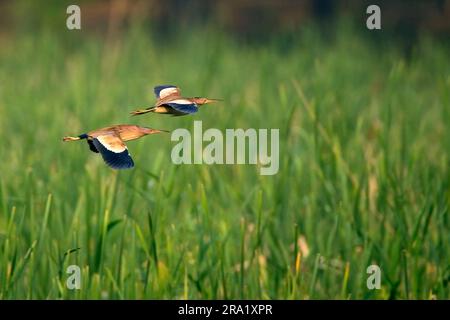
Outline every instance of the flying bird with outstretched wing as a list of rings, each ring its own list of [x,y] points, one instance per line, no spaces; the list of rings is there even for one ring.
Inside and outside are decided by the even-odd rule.
[[[181,116],[196,113],[201,105],[221,101],[220,99],[213,99],[200,97],[186,98],[181,96],[181,93],[179,88],[173,85],[162,85],[154,87],[154,90],[157,100],[154,106],[138,110],[131,112],[132,115],[141,115],[150,112],[164,114],[170,114],[174,116]]]
[[[135,125],[115,125],[108,127],[99,129],[88,132],[75,137],[69,136],[64,137],[62,141],[74,141],[86,139],[89,146],[90,150],[96,153],[100,153],[103,159],[107,165],[114,169],[126,169],[134,167],[134,162],[125,143],[127,141],[134,140],[146,135],[168,131],[137,126]]]

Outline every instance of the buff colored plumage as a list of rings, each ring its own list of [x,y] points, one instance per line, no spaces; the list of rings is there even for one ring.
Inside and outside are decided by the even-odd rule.
[[[187,98],[181,96],[180,88],[172,85],[162,85],[154,87],[154,92],[156,96],[157,100],[154,106],[138,110],[131,112],[132,115],[139,115],[151,112],[163,114],[170,114],[176,116],[180,116],[194,113],[198,111],[199,106],[210,103],[216,102],[222,100],[199,97]]]
[[[107,165],[114,169],[124,169],[131,168],[135,165],[131,157],[125,144],[126,141],[134,140],[146,135],[158,133],[167,131],[137,126],[135,125],[115,125],[91,131],[87,133],[74,137],[68,136],[63,138],[63,141],[75,141],[85,139],[87,140],[90,150],[96,153],[100,153],[103,159]]]

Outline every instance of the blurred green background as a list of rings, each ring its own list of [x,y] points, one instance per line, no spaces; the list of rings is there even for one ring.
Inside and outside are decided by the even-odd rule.
[[[0,1],[0,246],[0,299],[9,299],[365,299],[450,299],[449,230],[450,175],[449,168],[450,132],[450,92],[449,1],[381,1],[382,31],[366,30],[365,2],[347,1],[246,1],[97,1],[59,2]],[[173,165],[169,156],[174,145],[169,135],[153,135],[127,144],[137,166],[133,170],[113,171],[83,143],[64,144],[60,138],[121,122],[172,130],[183,127],[192,130],[194,120],[201,120],[206,128],[280,128],[280,170],[276,176],[261,176],[256,165]],[[128,112],[154,103],[153,85],[177,84],[185,95],[224,98],[224,103],[204,107],[194,116],[173,118],[154,114],[131,118]],[[82,30],[66,30],[67,5],[80,5]],[[68,290],[66,268],[74,263],[82,269],[81,290]],[[381,289],[368,290],[366,268],[373,263],[381,267]]]

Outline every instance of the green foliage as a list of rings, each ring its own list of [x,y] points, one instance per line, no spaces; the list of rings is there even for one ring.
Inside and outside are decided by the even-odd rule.
[[[425,36],[417,43],[409,60],[405,60],[394,44],[380,49],[341,25],[332,41],[323,39],[315,28],[304,29],[286,51],[276,41],[266,46],[250,46],[233,41],[217,31],[193,31],[166,42],[156,41],[137,25],[122,33],[100,37],[80,31],[19,32],[12,38],[0,39],[0,155],[0,299],[100,299],[239,298],[262,299],[405,299],[450,299],[449,230],[450,175],[449,168],[450,132],[450,48]],[[192,128],[194,120],[203,120],[203,128],[280,128],[280,170],[276,176],[260,176],[256,165],[172,165],[170,155],[173,144],[169,135],[153,135],[127,144],[137,165],[134,170],[114,172],[83,143],[63,143],[60,138],[119,123],[133,123],[168,130]],[[195,116],[173,118],[153,114],[130,118],[127,112],[154,103],[152,87],[157,84],[178,84],[187,96],[203,95],[226,100],[221,104],[204,106]],[[366,286],[366,268],[375,263],[382,269],[382,289],[370,291]],[[81,291],[66,289],[67,265],[78,264],[82,271]]]

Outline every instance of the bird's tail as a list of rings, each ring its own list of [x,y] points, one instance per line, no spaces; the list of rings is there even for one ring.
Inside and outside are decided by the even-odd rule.
[[[130,113],[131,115],[136,116],[134,115],[139,115],[147,113],[152,112],[155,110],[155,107],[151,107],[153,108],[141,109],[137,110]]]

